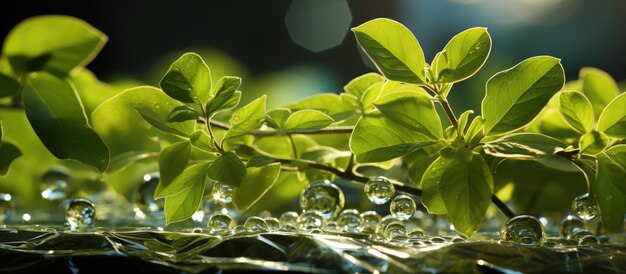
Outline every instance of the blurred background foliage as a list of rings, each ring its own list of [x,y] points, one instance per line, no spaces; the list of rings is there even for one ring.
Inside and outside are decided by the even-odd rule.
[[[626,35],[626,2],[605,0],[404,0],[384,1],[370,0],[182,1],[80,1],[62,1],[44,2],[27,0],[14,2],[0,11],[0,37],[4,37],[20,21],[33,16],[45,14],[65,14],[83,19],[109,36],[109,41],[96,59],[84,70],[71,77],[90,115],[102,102],[127,88],[143,84],[156,86],[169,65],[184,51],[194,51],[202,55],[211,69],[213,82],[225,75],[242,76],[242,105],[263,94],[268,94],[268,110],[319,92],[339,92],[350,79],[374,69],[359,49],[348,28],[374,18],[387,17],[403,23],[415,33],[429,61],[454,34],[474,26],[487,26],[494,42],[490,59],[478,74],[454,87],[450,99],[457,114],[469,108],[479,110],[486,80],[496,72],[510,67],[530,56],[546,54],[561,58],[568,80],[575,80],[581,68],[589,66],[602,69],[618,80],[626,79]],[[0,192],[15,194],[21,206],[42,207],[51,205],[41,199],[39,185],[43,173],[56,164],[71,167],[76,195],[93,187],[95,181],[106,181],[118,192],[128,197],[137,187],[143,174],[156,170],[154,161],[144,161],[129,168],[99,177],[89,168],[75,162],[57,160],[45,149],[32,130],[22,111],[0,109],[0,116],[4,124],[6,137],[18,144],[24,155],[16,161],[6,177],[0,178]],[[578,173],[557,171],[537,162],[517,162],[511,160],[494,164],[507,172],[495,173],[501,196],[510,197],[517,212],[566,211],[573,197],[585,192],[584,180]],[[274,210],[284,209],[284,204],[296,205],[295,199],[304,185],[294,175],[283,174],[276,185],[256,207]],[[131,135],[116,145],[124,151],[136,150],[159,151],[159,142],[144,142],[145,136]],[[349,207],[364,208],[369,206],[357,189],[347,192]],[[319,143],[347,148],[347,138],[334,140],[316,136]],[[394,178],[406,179],[397,164],[388,171],[377,169],[366,172],[391,174]],[[125,117],[129,126],[143,123],[136,117]]]

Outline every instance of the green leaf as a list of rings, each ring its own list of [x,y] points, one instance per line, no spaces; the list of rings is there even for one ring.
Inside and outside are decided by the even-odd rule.
[[[137,111],[142,118],[151,125],[158,129],[171,134],[177,135],[183,137],[188,137],[188,134],[168,125],[166,122],[176,122],[173,120],[167,119],[167,121],[163,121],[158,119],[157,117],[153,116],[155,114],[149,114],[153,111],[150,109],[137,109]]]
[[[351,94],[343,93],[341,93],[340,96],[341,101],[345,104],[356,110],[360,109],[361,105],[359,98]]]
[[[484,136],[484,133],[483,120],[481,116],[476,116],[472,121],[469,126],[465,134],[466,142],[467,140],[468,145],[472,146],[480,142]]]
[[[383,97],[375,102],[375,106],[385,116],[393,121],[403,125],[419,134],[423,134],[431,140],[438,140],[442,138],[442,133],[441,122],[434,108],[432,100],[427,96],[416,92],[406,91],[402,91],[393,93]]]
[[[160,193],[163,188],[167,188],[185,169],[189,161],[191,154],[191,144],[186,141],[181,142],[170,145],[164,149],[162,151],[159,158],[159,163],[160,181],[154,193]]]
[[[190,141],[192,146],[198,149],[202,150],[206,152],[216,152],[216,151],[215,147],[214,147],[211,139],[207,132],[200,130],[198,130],[193,133],[190,137]]]
[[[523,160],[532,160],[539,159],[551,156],[565,149],[567,145],[559,140],[539,133],[519,133],[505,136],[497,140],[486,143],[483,147],[486,154],[496,157],[507,158],[511,158]]]
[[[160,86],[166,94],[172,98],[184,103],[194,103],[204,105],[209,98],[211,90],[211,77],[209,68],[201,57],[195,53],[185,53],[171,65],[168,71],[160,82]]]
[[[279,108],[270,111],[266,113],[265,121],[267,124],[269,126],[276,129],[283,129],[285,123],[291,114],[291,110],[284,108]]]
[[[317,131],[331,125],[334,121],[332,118],[322,112],[315,110],[310,109],[308,110],[300,110],[293,113],[289,116],[285,122],[283,129],[287,132],[310,132]]]
[[[0,176],[5,176],[8,171],[10,166],[13,161],[22,155],[21,151],[13,144],[9,142],[5,141],[0,143]]]
[[[233,202],[237,209],[244,211],[248,209],[260,199],[270,190],[275,183],[280,172],[280,163],[274,163],[269,165],[261,167],[248,167],[246,176],[239,187],[233,192]]]
[[[588,67],[580,69],[579,79],[582,84],[582,91],[590,101],[593,107],[596,118],[599,117],[604,108],[620,93],[618,85],[612,77],[607,73],[596,68]]]
[[[16,95],[22,88],[21,86],[17,80],[7,75],[0,73],[0,98]]]
[[[453,165],[456,163],[454,158],[439,156],[428,167],[422,176],[420,184],[423,191],[421,198],[423,204],[429,213],[434,214],[447,214],[447,210],[439,186],[443,173]]]
[[[102,171],[106,170],[109,163],[109,150],[100,137],[89,125],[84,109],[75,91],[69,83],[48,73],[43,72],[29,74],[27,87],[22,94],[25,111],[29,121],[36,134],[49,151],[59,159],[73,159],[95,167]]]
[[[175,195],[187,189],[192,187],[196,184],[204,184],[207,177],[207,170],[210,163],[205,162],[193,165],[186,168],[173,180],[167,184],[160,183],[164,185],[155,191],[154,196],[155,199],[171,196]]]
[[[2,144],[3,139],[4,135],[3,128],[3,123],[1,119],[0,121],[0,144]]]
[[[186,105],[182,105],[176,107],[169,113],[167,118],[167,122],[182,122],[192,120],[197,120],[199,116],[200,116],[196,110]]]
[[[174,195],[165,198],[165,212],[166,224],[182,221],[191,217],[198,209],[204,196],[205,182],[204,180],[197,180],[192,183],[190,187]]]
[[[240,186],[246,175],[246,168],[243,162],[239,159],[235,153],[229,151],[221,155],[213,161],[209,167],[207,172],[207,176],[213,180],[236,187]]]
[[[621,231],[624,220],[624,216],[626,212],[626,184],[623,182],[626,177],[626,145],[617,145],[597,155],[597,172],[595,180],[591,185],[591,188],[600,210],[600,214],[602,217],[603,225],[611,231]]]
[[[480,154],[473,154],[470,161],[458,160],[444,171],[440,179],[439,188],[449,217],[457,232],[466,236],[470,236],[477,230],[484,219],[485,214],[491,202],[491,197],[494,190],[494,182],[488,166]]]
[[[582,153],[583,152],[592,154],[596,154],[604,150],[607,146],[609,142],[609,139],[607,135],[601,132],[593,131],[586,133],[580,137],[579,142],[579,147]]]
[[[565,91],[560,93],[559,98],[559,110],[561,115],[568,125],[580,133],[592,132],[593,128],[593,124],[595,120],[594,116],[594,112],[591,104],[584,94],[576,91]]]
[[[135,163],[147,160],[153,161],[150,159],[156,156],[154,153],[146,153],[138,151],[129,151],[117,155],[111,159],[110,164],[107,169],[106,172],[110,174],[129,166],[134,163]]]
[[[16,77],[28,71],[46,71],[59,76],[65,76],[75,68],[86,66],[99,52],[108,39],[105,35],[87,23],[74,17],[57,15],[47,15],[34,17],[26,20],[17,25],[8,35],[5,40],[2,55],[7,57]]]
[[[364,92],[370,88],[371,86],[384,80],[382,76],[376,73],[367,73],[351,80],[349,83],[344,86],[344,91],[348,94],[355,96],[357,98],[361,98]]]
[[[508,70],[497,73],[487,82],[485,98],[482,103],[482,114],[484,121],[485,134],[496,134],[508,132],[521,128],[533,120],[554,94],[564,86],[564,72],[559,59],[547,56],[539,56],[527,59]]]
[[[423,134],[418,133],[411,129],[390,119],[378,112],[375,112],[361,118],[357,123],[350,138],[350,149],[356,155],[356,159],[359,163],[374,162],[382,162],[403,156],[418,148],[438,142]]]
[[[218,82],[215,87],[212,95],[214,96],[210,101],[206,107],[207,113],[209,117],[214,113],[220,110],[231,107],[232,103],[228,104],[234,96],[241,96],[239,95],[235,95],[235,93],[240,86],[242,81],[240,77],[227,76],[223,76]],[[237,102],[239,101],[237,98]]]
[[[230,119],[231,129],[225,134],[224,140],[225,140],[239,136],[244,135],[250,131],[258,128],[260,124],[265,116],[266,107],[265,106],[266,99],[266,95],[261,96],[263,97],[258,98],[247,105],[235,111]]]
[[[464,132],[466,127],[469,120],[469,116],[475,112],[472,110],[467,110],[460,115],[458,121],[458,128],[460,132]]]
[[[343,120],[353,115],[355,111],[350,105],[345,104],[337,94],[327,93],[323,93],[308,97],[294,103],[287,105],[282,107],[295,111],[306,109],[311,109],[316,110],[322,112],[337,121]]]
[[[599,118],[597,127],[598,131],[606,133],[609,136],[616,138],[626,138],[626,93],[620,95],[611,101],[602,112]]]
[[[475,74],[485,63],[491,51],[491,38],[486,28],[480,27],[476,27],[464,31],[454,36],[444,48],[442,52],[433,60],[432,69],[437,83],[452,83],[464,80]]]
[[[388,19],[380,18],[372,20],[352,29],[360,46],[377,67],[380,72],[388,79],[416,84],[422,84],[426,83],[426,79],[424,71],[425,65],[424,54],[417,40],[410,30],[398,22]]]
[[[266,166],[274,162],[276,159],[272,157],[266,155],[260,154],[252,156],[248,161],[247,160],[246,167],[261,167]]]

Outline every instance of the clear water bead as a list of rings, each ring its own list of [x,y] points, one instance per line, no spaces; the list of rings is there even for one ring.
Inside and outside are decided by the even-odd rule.
[[[393,196],[395,192],[395,188],[393,184],[385,177],[380,176],[369,180],[366,184],[364,188],[365,193],[370,201],[376,204],[383,204],[389,201]]]
[[[388,215],[384,217],[383,217],[376,228],[376,232],[375,230],[376,235],[381,236],[379,237],[384,237],[384,233],[386,226],[394,222],[399,222],[403,221],[401,220],[394,215]]]
[[[600,241],[599,240],[595,235],[586,235],[578,239],[578,245],[583,246],[590,246],[599,244]]]
[[[15,205],[14,207],[14,203],[12,200],[12,196],[9,194],[0,194],[0,224],[5,223],[3,222],[9,218],[10,218],[14,211]]]
[[[409,237],[414,238],[419,238],[424,237],[425,234],[424,231],[418,228],[414,229],[408,234]]]
[[[298,216],[297,221],[298,226],[300,230],[309,231],[315,229],[324,229],[326,225],[326,221],[321,213],[315,210],[307,210]]]
[[[82,198],[76,198],[71,200],[67,208],[66,213],[66,220],[70,225],[72,229],[81,228],[92,226],[95,222],[95,216],[96,212],[94,204],[90,200]]]
[[[571,215],[570,215],[566,217],[561,221],[561,236],[566,238],[571,239],[574,237],[575,232],[576,232],[580,229],[585,229],[586,225],[583,220],[575,216]]]
[[[147,215],[152,215],[162,213],[164,209],[164,199],[154,200],[154,193],[159,182],[160,176],[158,172],[143,175],[143,180],[138,189],[133,195],[133,199],[135,204],[135,212],[137,217],[143,218]]]
[[[405,226],[400,222],[393,222],[391,223],[385,227],[384,232],[384,237],[389,240],[391,240],[398,237],[406,237],[407,235],[407,230]]]
[[[360,215],[363,220],[363,227],[362,231],[368,233],[374,233],[376,230],[377,225],[378,225],[381,220],[381,216],[376,212],[374,211],[368,211],[361,213],[361,215]]]
[[[44,174],[41,181],[40,185],[41,195],[44,199],[52,201],[56,201],[61,200],[66,198],[71,187],[72,182],[67,169],[63,167],[53,167]]]
[[[280,223],[278,219],[274,217],[266,217],[264,219],[270,231],[274,231],[279,230],[280,226]]]
[[[345,198],[341,189],[334,184],[327,180],[319,182],[316,182],[308,185],[302,192],[300,196],[300,206],[303,212],[314,210],[320,212],[325,219],[335,219],[341,210],[342,210],[345,203]]]
[[[297,223],[298,213],[297,213],[293,211],[289,211],[282,213],[279,219],[281,225],[290,224],[294,225]]]
[[[363,219],[360,215],[358,211],[354,209],[347,209],[342,211],[337,220],[337,224],[340,229],[350,232],[361,232],[363,224]]]
[[[251,216],[245,221],[244,226],[247,231],[252,232],[264,232],[269,230],[269,228],[267,224],[264,219],[261,218],[256,216]]]
[[[220,182],[216,182],[213,186],[212,191],[211,193],[214,200],[224,203],[228,203],[232,202],[232,199],[234,190],[230,185],[221,183]]]
[[[578,217],[584,220],[588,221],[594,219],[598,214],[598,209],[597,205],[593,200],[589,194],[590,193],[586,193],[575,198],[572,204],[572,209]]]
[[[224,235],[229,234],[234,225],[232,218],[228,215],[220,213],[214,213],[209,219],[207,225],[210,233],[218,235]]]
[[[391,203],[390,208],[390,212],[395,215],[398,219],[403,220],[408,219],[415,214],[416,210],[416,205],[413,199],[406,195],[400,195],[395,197]]]
[[[511,242],[522,245],[531,246],[542,245],[546,238],[546,234],[542,223],[535,217],[527,215],[522,215],[510,218],[500,230],[500,239],[503,241]]]

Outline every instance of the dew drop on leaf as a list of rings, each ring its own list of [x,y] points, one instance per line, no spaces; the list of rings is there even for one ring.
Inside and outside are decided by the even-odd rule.
[[[500,240],[527,246],[533,246],[542,245],[546,238],[546,234],[542,223],[535,217],[527,215],[522,215],[510,218],[500,230]]]
[[[233,195],[234,189],[229,185],[218,182],[216,182],[213,186],[212,191],[211,193],[214,200],[224,203],[228,203],[232,202]]]
[[[159,182],[160,176],[158,172],[143,175],[143,180],[138,189],[133,195],[133,199],[135,206],[135,214],[137,218],[142,219],[146,217],[146,215],[159,215],[163,213],[164,207],[164,199],[154,200],[154,193]]]
[[[266,223],[270,231],[274,231],[279,230],[280,226],[280,223],[278,219],[274,217],[267,217],[263,219]]]
[[[207,228],[208,228],[210,233],[218,235],[224,235],[229,234],[234,225],[232,218],[228,215],[220,213],[214,213],[210,218],[207,224]]]
[[[360,232],[363,228],[362,229],[363,223],[363,219],[360,215],[358,211],[354,209],[347,209],[342,211],[337,220],[337,224],[339,228],[348,232]]]
[[[374,211],[368,211],[361,213],[361,215],[360,215],[363,220],[363,227],[362,231],[368,233],[375,233],[377,227],[381,220],[381,216],[376,212]]]
[[[583,246],[589,246],[596,245],[599,243],[599,239],[594,235],[586,235],[578,239],[578,245]]]
[[[41,195],[44,199],[51,201],[56,201],[61,200],[66,198],[71,187],[71,178],[68,173],[67,169],[63,167],[53,167],[45,173],[42,177],[40,185]]]
[[[416,205],[414,200],[410,197],[406,195],[400,195],[395,197],[391,203],[390,208],[390,212],[395,215],[398,219],[403,220],[408,219],[415,214],[416,210]]]
[[[384,231],[384,235],[386,239],[391,240],[400,237],[406,237],[407,235],[407,230],[405,226],[400,222],[393,222],[391,223],[385,227]]]
[[[247,231],[252,232],[262,232],[270,230],[267,224],[264,219],[261,218],[256,216],[251,216],[245,221],[244,226]]]
[[[93,225],[95,221],[95,216],[96,210],[94,204],[89,200],[82,198],[76,198],[69,202],[66,212],[66,220],[70,225],[72,229],[89,227]]]
[[[289,211],[282,213],[279,219],[281,226],[287,224],[295,225],[297,223],[298,213],[297,213],[293,211]]]
[[[575,231],[576,233],[579,229],[583,229],[586,228],[586,223],[585,225],[584,221],[577,217],[572,215],[570,215],[566,217],[561,221],[561,229],[560,233],[562,237],[570,239],[573,238]]]
[[[334,184],[327,180],[316,182],[308,185],[302,192],[300,196],[300,206],[303,212],[314,210],[320,212],[325,219],[332,219],[336,218],[341,210],[342,210],[345,203],[345,198],[341,189]]]
[[[389,201],[393,196],[395,192],[395,189],[392,183],[385,177],[380,176],[371,179],[367,182],[364,188],[365,193],[370,201],[377,205],[383,204]]]
[[[572,203],[572,209],[578,217],[584,220],[588,221],[594,219],[598,215],[598,211],[597,204],[593,200],[589,194],[587,193],[580,196],[576,197]]]
[[[387,225],[388,225],[393,222],[401,222],[401,220],[394,215],[388,215],[384,217],[383,217],[379,223],[377,227],[375,232],[377,236],[384,237],[384,231]]]
[[[324,229],[326,225],[326,221],[323,215],[319,211],[313,210],[307,210],[298,216],[297,222],[300,230],[309,231],[316,229]]]

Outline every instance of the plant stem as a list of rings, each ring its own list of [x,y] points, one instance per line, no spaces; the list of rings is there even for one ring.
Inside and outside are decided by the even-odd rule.
[[[353,131],[354,127],[352,126],[334,126],[332,127],[328,127],[317,131],[311,132],[291,132],[288,134],[303,134],[312,135],[335,134],[349,134]],[[259,137],[277,136],[278,135],[285,134],[281,132],[276,130],[255,130],[248,133],[250,134]],[[232,127],[229,124],[222,122],[210,119],[210,125],[224,130],[228,130]],[[196,121],[202,124],[206,123],[205,119],[200,118]]]
[[[439,101],[447,116],[450,121],[454,127],[458,130],[458,121],[454,113],[447,100],[441,96],[438,96]]]
[[[212,121],[208,118],[207,119],[203,119],[209,135],[213,143],[213,144],[219,152],[223,153],[224,151],[220,145],[219,145],[215,139],[214,135],[211,128],[211,123],[208,121]]]
[[[298,155],[298,153],[295,142],[291,134],[286,135],[288,136],[292,149],[293,153],[293,158],[299,158]]]

